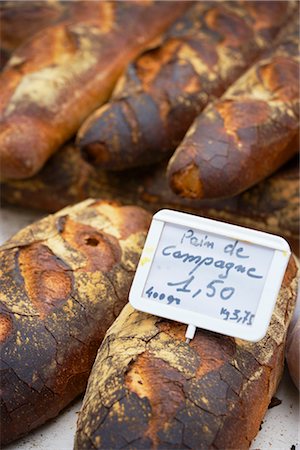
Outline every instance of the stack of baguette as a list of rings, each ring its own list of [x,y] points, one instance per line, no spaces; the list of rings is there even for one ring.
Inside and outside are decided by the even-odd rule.
[[[184,342],[184,326],[134,311],[125,304],[153,212],[166,207],[283,235],[297,254],[299,250],[298,129],[299,88],[298,5],[295,1],[248,2],[180,1],[84,1],[68,2],[47,0],[42,2],[3,2],[1,9],[1,60],[7,60],[0,76],[0,155],[1,201],[55,213],[19,232],[1,247],[0,330],[1,352],[1,442],[5,444],[19,438],[55,415],[87,387],[74,445],[79,449],[249,448],[280,381],[284,363],[285,342],[296,299],[297,261],[291,257],[266,337],[255,344],[198,329],[191,345]]]

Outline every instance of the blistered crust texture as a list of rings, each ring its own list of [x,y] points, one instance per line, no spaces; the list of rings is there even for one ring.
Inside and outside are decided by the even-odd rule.
[[[184,197],[195,198],[211,198],[228,197],[238,194],[272,173],[298,151],[297,145],[289,145],[299,132],[299,55],[298,38],[299,22],[297,16],[281,34],[274,49],[269,51],[226,91],[220,99],[209,105],[196,119],[170,161],[168,169],[169,182],[174,192]]]
[[[198,329],[195,337],[188,345],[185,341],[185,325],[165,320],[136,311],[128,304],[109,330],[99,350],[89,381],[82,408],[78,419],[75,449],[168,449],[247,449],[258,430],[281,376],[284,359],[284,346],[287,328],[291,317],[296,299],[296,285],[297,269],[294,258],[291,258],[266,337],[256,344]]]
[[[35,35],[14,52],[0,77],[0,116],[0,163],[2,179],[29,177],[38,171],[49,157],[68,139],[76,132],[83,121],[94,109],[104,103],[108,98],[116,81],[127,64],[133,58],[182,13],[189,6],[189,2],[157,2],[153,1],[141,2],[96,2],[94,17],[81,15],[74,21],[55,24],[47,27]]]
[[[0,253],[1,262],[0,287],[1,394],[1,440],[3,444],[15,439],[58,414],[60,410],[84,390],[90,370],[100,343],[106,331],[127,301],[128,293],[150,221],[149,215],[139,207],[119,206],[105,202],[88,200],[73,207],[69,207],[22,230],[2,246]]]
[[[166,32],[161,44],[145,52],[132,63],[118,83],[111,101],[92,114],[78,132],[77,141],[89,161],[104,168],[115,170],[145,165],[158,161],[176,149],[194,119],[210,101],[221,96],[228,86],[244,72],[264,49],[272,44],[274,38],[291,13],[294,4],[287,2],[217,2],[209,1],[196,3]]]

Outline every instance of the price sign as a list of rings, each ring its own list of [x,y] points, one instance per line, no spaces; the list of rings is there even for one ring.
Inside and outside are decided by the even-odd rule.
[[[257,341],[263,338],[267,329],[290,255],[289,244],[281,237],[233,225],[170,210],[162,210],[154,215],[131,289],[129,299],[132,306],[139,310],[202,328],[251,341]]]

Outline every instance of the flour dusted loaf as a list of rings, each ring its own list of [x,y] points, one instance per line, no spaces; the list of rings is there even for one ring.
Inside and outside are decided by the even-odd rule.
[[[17,178],[26,178],[37,172],[49,157],[54,152],[75,133],[85,118],[97,107],[104,103],[109,96],[115,83],[123,70],[130,61],[180,15],[191,4],[187,2],[162,2],[158,1],[142,2],[121,1],[123,2],[104,2],[105,14],[101,14],[101,2],[95,4],[95,14],[93,19],[86,18],[82,21],[79,16],[77,21],[52,25],[42,30],[14,52],[0,77],[0,95],[1,99],[0,112],[0,169],[2,179]]]
[[[128,304],[109,330],[99,350],[90,377],[82,408],[78,419],[75,450],[92,449],[162,449],[194,449],[201,450],[248,449],[259,428],[282,374],[286,333],[295,303],[297,269],[293,256],[286,272],[269,328],[264,339],[256,343],[252,343],[198,329],[194,338],[189,344],[185,342],[185,325],[135,311]]]
[[[58,1],[46,0],[24,1],[2,0],[0,11],[0,68],[2,68],[10,57],[13,50],[38,31],[51,23],[56,22],[64,13],[66,2],[63,3]],[[78,2],[71,2],[73,4]]]
[[[139,56],[128,68],[118,84],[109,103],[93,113],[82,126],[78,133],[77,142],[90,162],[103,168],[114,170],[146,165],[160,160],[174,151],[194,119],[210,101],[219,96],[245,71],[265,48],[271,45],[278,31],[290,15],[294,7],[293,2],[282,1],[268,2],[250,2],[236,1],[232,2],[198,1],[165,33],[162,43]]]
[[[299,133],[299,20],[297,14],[295,20],[290,22],[286,29],[283,29],[275,47],[267,53],[230,87],[220,99],[210,104],[196,119],[172,157],[168,169],[168,176],[171,188],[180,196],[194,198],[216,198],[233,196],[245,190],[271,174],[293,155],[298,153],[298,147],[290,144]]]
[[[10,57],[13,51],[38,32],[46,27],[61,24],[67,24],[84,22],[96,19],[100,27],[106,28],[108,22],[111,18],[112,10],[112,2],[108,0],[77,0],[73,1],[59,0],[28,0],[24,1],[6,0],[1,1],[0,18],[0,50],[1,54],[0,67],[2,68]]]
[[[63,0],[28,0],[24,1],[6,0],[2,0],[0,12],[0,43],[1,47],[10,53],[30,37],[42,29],[50,25],[63,22],[68,23],[83,21],[92,19],[96,17],[104,23],[106,15],[110,13],[111,6],[108,1],[98,0],[93,0],[93,2],[86,0],[67,1]]]
[[[67,208],[27,227],[8,240],[0,249],[1,268],[0,279],[1,407],[1,443],[5,444],[30,431],[56,415],[71,401],[84,390],[98,347],[106,331],[125,304],[150,220],[148,213],[138,207],[122,206],[106,202],[88,200],[75,206]]]
[[[0,68],[3,68],[10,57],[12,52],[39,31],[46,27],[60,23],[65,23],[80,22],[96,18],[103,24],[106,20],[106,16],[111,8],[108,1],[100,0],[93,0],[93,2],[86,0],[67,1],[63,0],[28,0],[24,1],[6,0],[2,0],[0,12]]]
[[[24,180],[12,180],[0,186],[1,200],[6,203],[26,207],[31,207],[50,212],[56,211],[69,204],[73,204],[86,198],[91,197],[111,200],[115,199],[127,204],[137,204],[153,212],[163,208],[177,209],[199,215],[229,222],[284,236],[289,242],[295,253],[299,254],[299,166],[297,160],[293,159],[276,173],[240,195],[228,199],[208,200],[197,200],[179,197],[172,192],[165,177],[166,163],[142,169],[134,169],[121,172],[111,172],[98,170],[82,158],[80,151],[70,142],[53,155],[41,171],[32,178]]]

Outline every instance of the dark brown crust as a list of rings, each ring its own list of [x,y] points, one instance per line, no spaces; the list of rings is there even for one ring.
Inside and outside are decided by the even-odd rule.
[[[63,2],[55,1],[30,1],[18,2],[9,0],[1,2],[0,17],[0,25],[1,47],[10,53],[27,39],[46,26],[59,20],[66,9]]]
[[[2,179],[29,177],[38,171],[49,157],[53,153],[68,139],[75,133],[85,118],[97,107],[104,103],[109,96],[114,85],[127,63],[133,58],[180,15],[191,4],[187,2],[163,2],[149,1],[125,2],[100,2],[95,5],[106,10],[104,14],[98,18],[96,13],[93,20],[59,24],[47,27],[35,35],[16,51],[6,66],[0,78],[1,88],[1,102],[0,111],[2,118],[0,125],[0,166]]]
[[[150,215],[140,208],[127,206],[121,207],[111,203],[88,200],[81,204],[67,208],[24,229],[4,244],[0,251],[1,264],[0,287],[1,292],[0,311],[1,373],[1,443],[6,444],[55,416],[70,402],[83,391],[99,345],[106,331],[126,303],[129,290],[150,221]]]
[[[97,171],[81,158],[80,151],[71,144],[63,148],[52,157],[39,174],[29,180],[12,181],[2,185],[0,190],[2,202],[54,212],[69,204],[75,203],[89,197],[120,201],[127,204],[137,204],[144,207],[153,212],[163,208],[168,208],[180,210],[237,224],[281,235],[288,239],[295,253],[299,255],[299,168],[298,161],[294,159],[277,173],[242,194],[229,199],[219,200],[195,200],[182,198],[174,194],[169,187],[165,178],[165,164],[143,170],[139,169],[120,173]],[[295,142],[295,148],[299,145]]]
[[[29,179],[23,180],[11,180],[1,185],[0,193],[2,201],[12,204],[40,209],[50,212],[55,212],[68,205],[76,203],[89,197],[94,197],[90,194],[91,190],[90,186],[95,182],[95,170],[83,160],[78,149],[71,143],[68,143],[52,156],[39,173]],[[101,181],[99,177],[99,194],[101,191]],[[97,193],[96,197],[100,196]]]
[[[300,392],[300,317],[296,318],[296,313],[295,316],[295,322],[291,324],[288,335],[287,339],[286,352],[286,360],[290,375],[295,385]]]
[[[220,198],[236,195],[268,176],[272,173],[298,151],[297,147],[289,144],[299,134],[299,57],[298,40],[299,25],[297,17],[281,34],[276,48],[266,54],[226,91],[220,100],[210,104],[196,119],[170,161],[168,168],[168,178],[173,191],[184,197],[197,198]]]
[[[194,338],[188,345],[185,341],[186,326],[135,311],[130,305],[126,306],[107,334],[98,352],[89,381],[82,408],[78,419],[75,450],[94,449],[174,449],[194,449],[207,450],[230,449],[248,449],[252,440],[256,435],[280,380],[284,362],[284,347],[287,330],[296,301],[297,269],[295,260],[292,256],[287,270],[288,274],[283,282],[266,336],[259,342],[253,343],[198,329]]]
[[[9,59],[11,55],[10,52],[6,51],[5,49],[1,47],[1,42],[0,45],[0,69],[1,71]]]
[[[75,22],[90,20],[98,17],[103,23],[107,15],[108,9],[103,0],[93,0],[93,2],[84,0],[69,1],[59,0],[28,0],[24,1],[6,0],[1,1],[0,16],[0,50],[1,54],[0,63],[2,69],[10,57],[12,52],[39,31],[46,27],[60,23],[69,24]]]
[[[72,293],[73,284],[73,280],[71,268],[53,254],[53,252],[46,246],[40,243],[36,243],[20,249],[18,256],[18,263],[20,274],[24,281],[24,288],[29,300],[42,319],[43,319],[52,311],[66,302]]]
[[[222,94],[228,86],[242,74],[265,48],[271,45],[276,34],[291,12],[292,4],[285,1],[265,2],[236,2],[198,2],[166,32],[163,42],[155,48],[145,52],[130,65],[125,74],[120,80],[109,103],[93,113],[82,126],[78,132],[77,141],[88,161],[105,169],[115,170],[146,165],[161,160],[175,150],[194,119],[210,101]]]
[[[107,17],[108,9],[105,4],[107,2],[99,0],[88,1],[84,0],[69,1],[57,0],[29,0],[23,1],[5,0],[1,1],[0,18],[0,27],[1,47],[10,53],[36,33],[48,26],[60,23],[69,23],[89,20],[97,17],[103,22]]]

